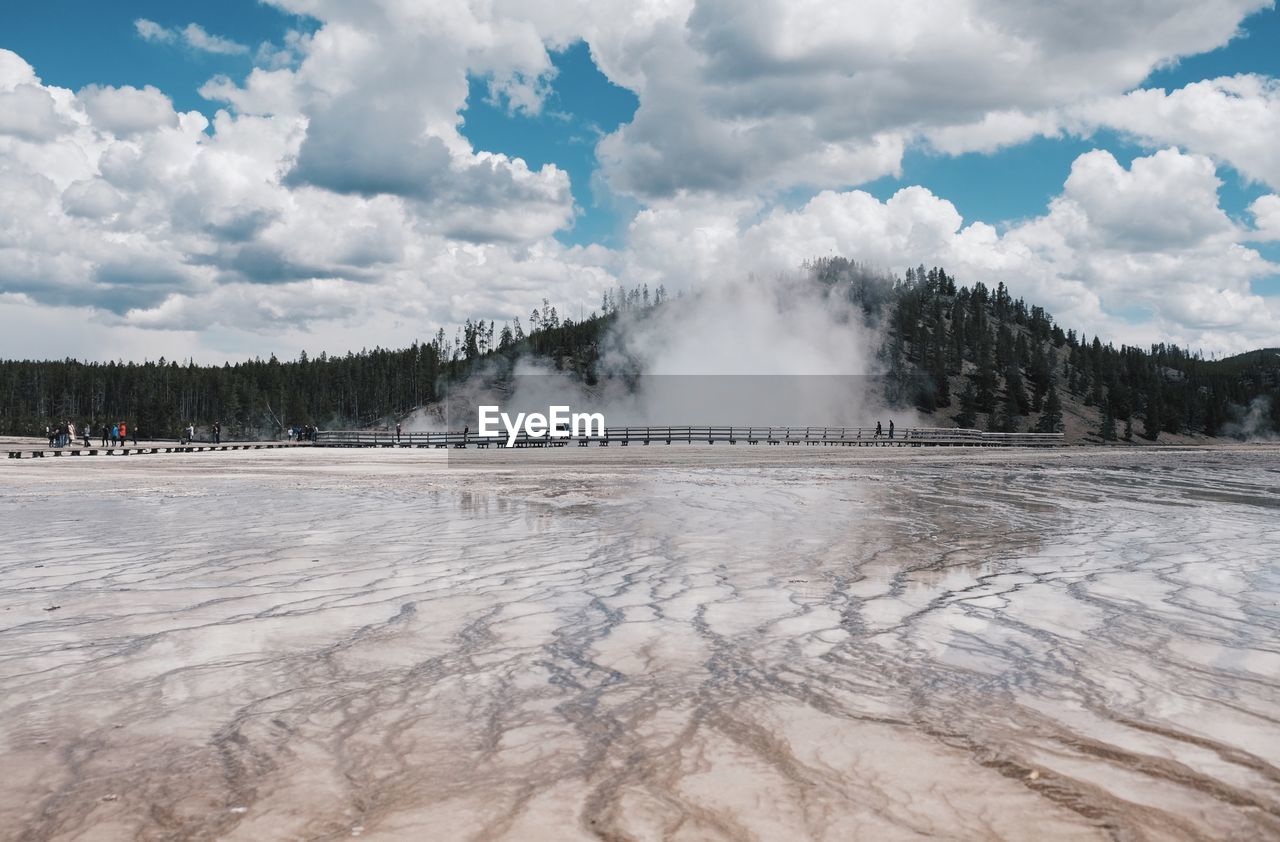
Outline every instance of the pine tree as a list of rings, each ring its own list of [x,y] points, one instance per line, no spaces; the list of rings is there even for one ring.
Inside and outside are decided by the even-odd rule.
[[[998,327],[995,349],[995,363],[998,370],[1003,371],[1018,363],[1016,347],[1011,329],[1008,324],[1001,322]]]
[[[1020,404],[1016,393],[1011,390],[1006,390],[1005,399],[999,415],[999,432],[1012,433],[1019,431],[1022,412]]]
[[[1161,400],[1161,393],[1158,383],[1153,383],[1151,390],[1147,396],[1147,403],[1145,411],[1143,436],[1154,442],[1158,438],[1162,425]]]
[[[1006,393],[1012,396],[1019,409],[1019,415],[1029,415],[1030,403],[1026,395],[1023,379],[1020,370],[1016,364],[1011,364],[1006,372]]]
[[[1105,441],[1115,441],[1117,436],[1116,420],[1112,402],[1109,398],[1104,401],[1103,406],[1100,428],[1100,436]]]
[[[1030,369],[1029,373],[1033,391],[1030,410],[1038,412],[1043,409],[1043,400],[1048,389],[1052,374],[1048,355],[1040,342],[1036,342],[1031,353]]]
[[[221,420],[229,437],[235,434],[241,426],[241,416],[242,408],[239,393],[235,388],[231,388],[222,402],[221,418],[216,420]]]
[[[1051,382],[1047,391],[1044,408],[1036,427],[1036,432],[1061,432],[1063,425],[1063,414],[1062,405],[1055,385]]]
[[[928,413],[934,412],[938,407],[936,390],[931,377],[923,376],[918,379],[918,386],[916,392],[916,403],[917,407],[921,412]]]
[[[1204,419],[1204,431],[1207,436],[1218,436],[1221,426],[1225,419],[1225,409],[1216,392],[1210,392],[1206,397],[1203,415]]]
[[[976,392],[976,404],[978,409],[983,412],[990,412],[994,410],[995,398],[995,390],[997,383],[997,372],[992,354],[992,345],[990,333],[984,330],[977,340],[977,351],[975,359],[976,370],[974,376]]]
[[[977,416],[977,405],[975,388],[970,380],[966,384],[959,397],[960,411],[955,417],[955,421],[960,428],[971,429],[976,426]]]
[[[1095,366],[1090,393],[1086,401],[1086,405],[1101,406],[1104,400],[1103,381],[1100,371]]]

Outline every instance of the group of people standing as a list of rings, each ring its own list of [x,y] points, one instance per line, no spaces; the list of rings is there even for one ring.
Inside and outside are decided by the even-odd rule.
[[[311,442],[315,442],[318,429],[315,425],[307,424],[308,425],[294,426],[290,427],[288,431],[288,436],[289,440],[301,442],[306,441]]]
[[[73,421],[64,420],[46,427],[46,434],[51,448],[66,447],[78,439],[82,440],[84,448],[90,447],[95,424],[87,424],[77,430],[77,426]],[[120,421],[115,423],[104,423],[100,425],[101,446],[116,445],[124,445],[129,437],[129,428],[126,422]],[[132,434],[132,443],[137,444],[136,428]]]
[[[193,423],[189,423],[184,430],[183,434],[180,438],[180,444],[184,446],[194,441],[196,437],[196,429]],[[221,425],[220,421],[214,421],[210,427],[210,434],[209,439],[210,443],[216,445],[221,443]]]

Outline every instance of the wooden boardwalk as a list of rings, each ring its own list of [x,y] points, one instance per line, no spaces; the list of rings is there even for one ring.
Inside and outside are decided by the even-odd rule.
[[[1063,433],[994,433],[958,428],[902,428],[889,437],[887,431],[877,436],[874,428],[731,426],[684,426],[680,427],[608,427],[601,436],[532,437],[522,432],[517,437],[514,447],[551,447],[600,445],[701,444],[718,443],[760,445],[886,447],[1041,447],[1061,445]],[[322,431],[317,434],[316,445],[330,447],[407,447],[426,448],[507,447],[508,436],[483,437],[462,431],[401,433],[398,437],[394,432]]]
[[[608,445],[701,444],[873,447],[1049,447],[1063,444],[1062,433],[994,433],[956,428],[904,428],[877,436],[874,428],[715,426],[648,427],[609,427],[599,436],[532,437],[521,431],[513,446],[518,448]],[[507,436],[483,437],[465,431],[407,433],[352,431],[318,431],[315,442],[288,442],[120,447],[73,447],[7,450],[8,459],[30,458],[205,453],[286,448],[303,446],[361,448],[475,448],[507,447]]]
[[[116,446],[106,447],[78,447],[70,446],[25,450],[8,450],[8,459],[22,459],[26,453],[32,458],[58,457],[67,456],[77,457],[84,456],[141,455],[146,454],[177,453],[218,452],[226,451],[270,449],[299,446],[297,443],[258,443],[186,445],[133,447]]]

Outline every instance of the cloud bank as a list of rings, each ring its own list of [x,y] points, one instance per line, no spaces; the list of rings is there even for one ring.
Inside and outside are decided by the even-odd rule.
[[[527,312],[546,295],[575,316],[617,283],[701,288],[794,268],[806,258],[837,253],[893,272],[918,263],[944,265],[965,281],[1003,282],[1072,325],[1124,342],[1171,340],[1222,352],[1280,342],[1276,300],[1253,292],[1255,283],[1280,271],[1259,249],[1280,238],[1280,197],[1265,194],[1238,220],[1220,206],[1221,166],[1280,190],[1277,81],[1254,74],[1203,80],[1172,91],[1140,87],[1153,70],[1228,43],[1249,14],[1269,4],[1252,0],[1171,1],[1157,16],[1141,5],[1092,2],[1068,11],[1016,3],[764,3],[745,8],[730,2],[447,3],[274,0],[283,10],[316,19],[314,27],[254,53],[255,68],[241,80],[215,75],[200,90],[220,107],[212,117],[177,111],[162,87],[93,85],[74,91],[46,84],[20,54],[0,49],[0,278],[0,355],[195,356],[199,359],[406,343],[469,317],[501,318]],[[635,118],[598,141],[599,187],[640,205],[618,248],[565,246],[553,236],[571,226],[577,212],[566,171],[475,148],[459,130],[470,78],[484,79],[492,98],[513,112],[539,113],[556,74],[549,52],[583,38],[600,70],[640,98]],[[900,170],[905,150],[919,146],[946,155],[993,150],[1039,136],[1088,135],[1103,128],[1121,132],[1150,150],[1126,166],[1102,148],[1077,157],[1057,196],[1037,216],[1000,225],[965,221],[946,197],[916,185],[881,202],[857,186]],[[139,18],[138,37],[214,55],[249,55],[248,48],[194,24],[170,28]],[[52,337],[31,324],[64,325]]]

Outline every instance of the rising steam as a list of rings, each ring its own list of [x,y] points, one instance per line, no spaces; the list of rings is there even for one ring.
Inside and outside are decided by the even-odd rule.
[[[493,402],[512,412],[545,412],[548,406],[562,404],[583,410],[604,412],[610,426],[721,425],[862,426],[886,417],[878,371],[879,328],[866,324],[861,308],[851,301],[847,284],[819,284],[806,272],[767,277],[734,278],[710,288],[694,291],[649,310],[622,311],[604,338],[595,382],[589,384],[538,359],[523,357],[510,366],[504,360],[458,384],[451,384],[439,410],[431,418],[420,412],[410,420],[411,429],[475,428],[476,405]],[[908,413],[897,410],[899,426],[914,422]]]

